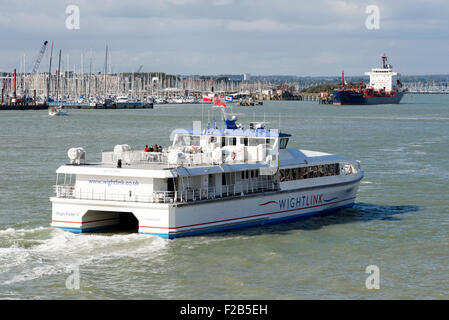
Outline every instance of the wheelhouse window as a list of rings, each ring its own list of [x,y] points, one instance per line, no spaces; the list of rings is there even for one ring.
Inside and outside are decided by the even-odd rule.
[[[281,138],[280,141],[280,149],[286,149],[288,142],[288,138]]]
[[[191,145],[194,146],[199,146],[200,144],[200,136],[191,136]]]

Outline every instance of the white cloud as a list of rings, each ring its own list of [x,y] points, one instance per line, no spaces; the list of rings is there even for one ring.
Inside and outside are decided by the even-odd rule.
[[[132,0],[69,0],[65,1],[43,0],[3,1],[0,13],[0,40],[2,44],[0,55],[0,70],[16,67],[18,53],[27,52],[27,62],[33,59],[44,40],[55,40],[55,47],[75,56],[92,48],[99,61],[104,54],[104,45],[108,44],[118,68],[134,70],[142,63],[147,71],[156,67],[162,71],[169,68],[173,72],[206,72],[247,71],[255,74],[282,73],[338,74],[343,68],[349,72],[364,72],[385,50],[395,60],[408,59],[412,61],[426,59],[426,66],[414,63],[410,68],[415,69],[421,68],[448,69],[443,53],[447,54],[449,39],[449,2],[441,0],[399,0],[395,1],[379,0],[326,0],[302,1],[280,0],[273,1],[263,0],[154,0],[150,1]],[[73,31],[65,29],[65,9],[68,4],[79,5],[81,29]],[[372,31],[365,29],[366,8],[370,3],[380,6],[380,30]]]

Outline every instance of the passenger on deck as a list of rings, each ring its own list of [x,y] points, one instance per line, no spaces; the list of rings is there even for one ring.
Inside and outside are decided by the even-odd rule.
[[[150,148],[149,150],[148,145],[145,145],[144,152],[150,152]]]
[[[158,152],[162,152],[162,148],[163,150],[162,146],[159,146]]]
[[[154,149],[152,144],[149,149],[149,152],[154,152]]]
[[[156,143],[154,146],[154,152],[158,152],[158,146]]]

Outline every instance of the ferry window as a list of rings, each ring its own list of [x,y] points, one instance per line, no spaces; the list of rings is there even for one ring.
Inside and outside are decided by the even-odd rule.
[[[241,171],[241,180],[245,179],[245,175],[244,171]]]
[[[176,140],[176,141],[175,145],[182,146],[190,146],[191,144],[191,137],[187,135],[179,135]]]
[[[225,173],[226,177],[226,180],[227,184],[231,185],[235,183],[235,174],[233,173]]]
[[[292,168],[291,171],[291,180],[295,180],[297,179],[296,176],[296,168]]]
[[[249,172],[247,171],[245,171],[245,179],[248,179],[249,177]]]
[[[248,138],[241,138],[240,140],[240,144],[243,144],[244,146],[248,146]]]
[[[265,144],[265,139],[255,138],[253,138],[249,140],[249,145],[252,146],[258,146],[260,144]]]
[[[213,143],[217,141],[217,138],[213,136],[211,137],[210,138],[210,142]]]
[[[324,170],[322,165],[318,166],[318,175],[319,177],[323,177],[324,175],[324,171],[322,170]]]
[[[254,178],[254,170],[251,170],[251,178]]]
[[[301,168],[301,175],[303,179],[307,179],[307,168]]]
[[[230,145],[236,146],[237,144],[237,138],[236,137],[232,137],[231,139],[230,137]]]
[[[257,170],[255,170],[255,177],[257,178],[259,175],[259,171]]]
[[[285,181],[285,170],[281,169],[283,170],[280,170],[280,180],[281,182]]]
[[[307,170],[307,178],[313,178],[313,169],[312,167],[308,167]]]
[[[292,180],[291,177],[291,169],[285,169],[285,180],[288,181]]]
[[[226,141],[225,137],[222,137],[221,140],[221,147],[224,147],[225,145],[225,139]]]
[[[192,136],[191,139],[191,145],[194,146],[199,146],[200,144],[200,137],[198,136]]]
[[[281,138],[280,141],[280,149],[285,149],[288,143],[288,138]]]

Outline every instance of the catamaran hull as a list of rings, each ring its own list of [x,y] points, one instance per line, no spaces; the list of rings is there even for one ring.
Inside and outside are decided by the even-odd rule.
[[[343,208],[353,207],[361,177],[355,180],[330,186],[304,189],[290,190],[238,197],[184,204],[171,204],[86,200],[59,198],[51,198],[53,210],[52,219],[52,226],[74,232],[88,232],[107,228],[119,224],[121,213],[131,213],[137,218],[139,225],[139,233],[155,235],[165,238],[173,238],[271,224],[301,219],[316,215],[328,214]]]

